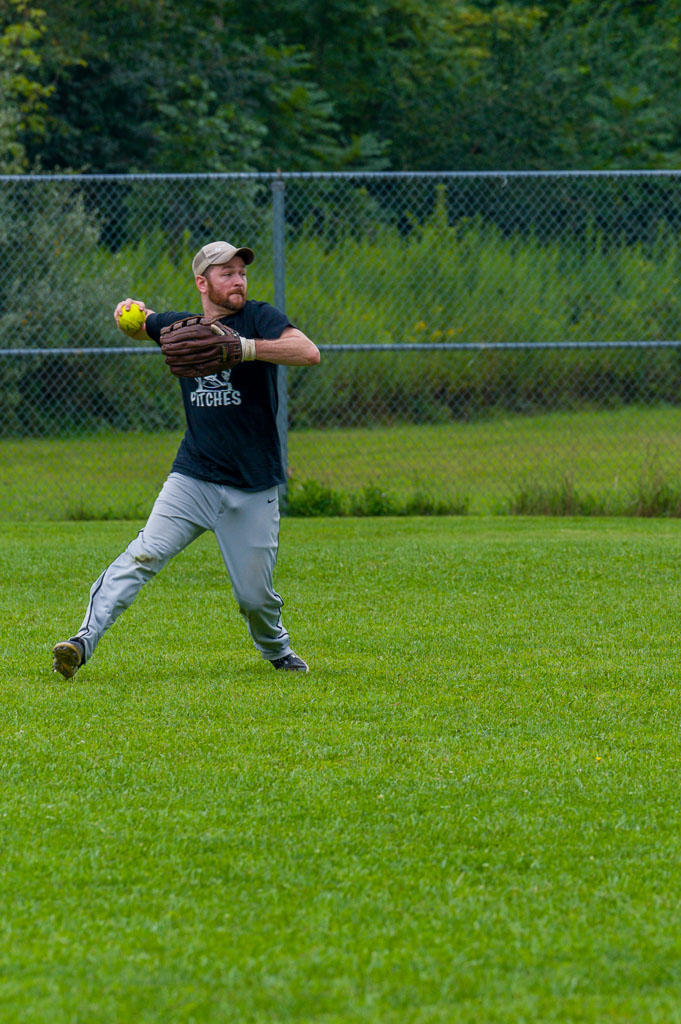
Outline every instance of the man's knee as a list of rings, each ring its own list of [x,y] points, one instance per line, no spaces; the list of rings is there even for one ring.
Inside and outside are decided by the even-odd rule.
[[[129,544],[127,552],[136,564],[153,572],[164,566],[173,553],[169,544],[162,537],[146,538],[143,531]]]

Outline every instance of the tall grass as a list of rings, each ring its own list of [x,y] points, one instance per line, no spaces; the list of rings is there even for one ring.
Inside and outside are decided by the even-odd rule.
[[[438,212],[432,221],[405,239],[394,229],[383,225],[371,241],[347,238],[338,252],[325,252],[324,239],[302,238],[292,250],[290,261],[295,271],[287,288],[291,308],[316,338],[332,343],[350,340],[399,343],[403,341],[538,342],[679,338],[681,326],[681,306],[677,290],[681,279],[681,246],[662,226],[653,245],[606,245],[601,235],[541,242],[535,237],[507,237],[494,225],[479,220],[449,226]]]

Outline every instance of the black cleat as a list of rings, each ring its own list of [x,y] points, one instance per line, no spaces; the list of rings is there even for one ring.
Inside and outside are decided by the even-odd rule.
[[[58,672],[66,679],[72,678],[84,661],[84,646],[81,641],[76,638],[70,640],[58,643],[53,647],[53,671]]]
[[[309,667],[304,660],[292,652],[286,656],[273,660],[271,663],[275,669],[281,669],[289,671],[295,671],[307,673],[309,671]]]

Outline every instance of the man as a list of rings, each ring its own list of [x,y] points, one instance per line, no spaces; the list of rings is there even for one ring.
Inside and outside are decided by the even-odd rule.
[[[93,584],[85,617],[77,634],[53,647],[53,669],[69,680],[92,655],[103,634],[132,602],[143,585],[154,577],[171,559],[206,530],[214,531],[238,604],[257,651],[277,669],[308,672],[308,665],[292,651],[281,617],[282,600],[273,587],[279,528],[278,485],[285,481],[277,424],[277,365],[311,365],[319,363],[319,349],[277,309],[267,303],[247,300],[247,266],[253,262],[254,251],[219,240],[205,245],[194,258],[192,268],[206,318],[229,325],[240,334],[245,359],[229,369],[203,378],[179,377],[188,426],[167,479],[141,532]],[[162,329],[190,314],[177,312],[155,313],[141,301],[128,298],[117,304],[113,315],[118,326],[132,338],[160,343]],[[125,330],[119,319],[123,309],[129,310],[133,301],[144,311],[145,321],[139,330]]]

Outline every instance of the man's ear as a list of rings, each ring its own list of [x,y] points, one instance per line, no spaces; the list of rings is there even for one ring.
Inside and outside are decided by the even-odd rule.
[[[196,285],[198,289],[201,293],[206,293],[208,285],[207,278],[203,275],[197,275],[195,281],[196,279]]]

